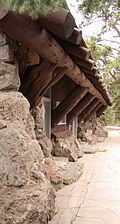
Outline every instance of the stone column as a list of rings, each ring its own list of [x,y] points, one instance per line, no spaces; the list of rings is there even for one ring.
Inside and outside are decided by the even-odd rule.
[[[14,64],[13,53],[10,49],[10,47],[7,43],[6,36],[0,32],[0,224],[27,224],[31,223],[34,224],[38,223],[45,224],[47,223],[48,219],[52,214],[54,210],[54,199],[55,197],[54,192],[49,182],[44,175],[42,171],[42,163],[44,156],[41,148],[36,139],[34,128],[34,120],[29,111],[30,106],[28,101],[19,91],[20,81],[18,71],[18,65]]]

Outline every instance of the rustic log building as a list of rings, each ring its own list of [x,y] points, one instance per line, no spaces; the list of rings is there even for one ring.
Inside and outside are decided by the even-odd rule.
[[[0,108],[1,113],[0,118],[0,124],[1,146],[6,150],[2,158],[0,166],[1,171],[0,176],[2,193],[5,199],[2,205],[3,212],[8,211],[8,216],[4,217],[0,212],[0,224],[17,223],[23,224],[32,223],[36,223],[46,224],[48,219],[51,217],[54,209],[54,194],[50,187],[47,186],[47,182],[43,175],[43,173],[48,177],[53,162],[51,158],[52,144],[49,139],[53,139],[53,145],[59,146],[59,139],[68,138],[68,143],[73,141],[77,148],[79,148],[77,137],[85,123],[91,119],[94,115],[100,117],[109,104],[111,107],[111,101],[106,87],[93,58],[85,42],[82,37],[82,33],[76,26],[74,19],[68,10],[60,9],[56,12],[46,15],[40,15],[36,21],[32,20],[27,14],[19,14],[12,12],[6,7],[0,7],[0,28],[1,32],[0,41],[0,64],[1,62],[0,75],[1,79],[0,84],[0,93],[1,95]],[[52,184],[61,187],[62,183],[67,183],[67,181],[62,179],[61,175],[57,175],[57,181],[54,177],[55,165],[54,163],[51,177],[49,178]],[[70,161],[74,161],[82,155],[78,150],[75,156],[68,155]],[[11,208],[6,206],[7,197],[11,202],[14,198],[13,207],[11,203]],[[21,151],[18,153],[18,146],[15,142],[19,142]],[[38,203],[48,194],[44,202]],[[16,63],[18,65],[19,75],[17,75]],[[18,156],[18,159],[16,163],[13,158]],[[29,114],[29,103],[31,112],[33,117]],[[9,82],[5,80],[8,74]],[[13,155],[14,150],[19,154]],[[6,145],[4,148],[4,141],[6,138]],[[45,139],[44,145],[40,142]],[[33,207],[26,206],[31,203]],[[37,117],[42,116],[42,121]],[[13,140],[13,146],[9,139]],[[9,186],[9,192],[5,191]],[[21,60],[22,56],[24,56],[24,61]],[[12,163],[14,168],[10,169]],[[7,41],[3,36],[7,36]],[[28,57],[30,57],[30,61],[28,63]],[[70,148],[74,143],[70,143]],[[5,169],[4,163],[7,164]],[[25,204],[23,208],[23,200]],[[21,214],[24,213],[24,218]],[[9,75],[9,68],[11,70]],[[34,123],[32,120],[34,116]],[[38,139],[39,147],[37,142]]]
[[[41,57],[40,64],[36,65],[28,66],[21,80],[20,90],[28,100],[32,108],[38,105],[42,96],[45,96],[45,92],[49,89],[50,106],[52,111],[51,120],[52,133],[53,135],[58,132],[63,132],[63,135],[70,135],[69,127],[75,120],[77,117],[79,126],[81,121],[87,121],[95,112],[99,117],[106,108],[107,105],[111,105],[111,101],[106,87],[91,55],[82,37],[82,32],[77,29],[74,19],[70,13],[70,12],[64,9],[60,9],[60,10],[49,15],[44,16],[40,15],[38,21],[33,21],[26,15],[21,15],[8,11],[6,15],[0,20],[0,29],[10,35],[11,37],[20,41],[30,49],[37,53]],[[60,122],[64,120],[65,125],[61,127]],[[50,115],[48,115],[50,119]]]

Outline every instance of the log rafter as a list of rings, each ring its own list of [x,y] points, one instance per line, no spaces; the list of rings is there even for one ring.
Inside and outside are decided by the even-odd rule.
[[[43,60],[40,65],[35,65],[29,66],[25,72],[25,73],[21,82],[20,90],[28,100],[30,103],[32,109],[36,104],[34,103],[38,102],[37,100],[42,93],[42,92],[47,86],[51,80],[52,78],[52,73],[55,69],[56,68],[56,64],[50,63]]]
[[[56,36],[57,36],[64,39],[69,38],[72,34],[74,30],[75,25],[76,26],[74,17],[72,15],[69,10],[63,9],[65,8],[60,8],[59,10],[46,15],[40,14],[39,16],[38,23],[48,30],[49,31]]]
[[[104,109],[105,111],[107,107],[103,105],[96,111],[97,118],[98,117],[100,117],[104,111]]]
[[[31,20],[28,16],[17,14],[12,12],[8,12],[7,15],[0,20],[0,28],[3,32],[4,31],[14,38],[15,38],[21,41],[27,46],[38,54],[43,58],[51,63],[57,64],[59,68],[60,67],[68,67],[68,68],[70,72],[68,72],[65,74],[78,84],[81,85],[81,73],[82,75],[82,86],[85,87],[89,86],[89,90],[91,94],[97,95],[97,96],[104,105],[106,105],[106,103],[102,96],[91,83],[89,80],[85,79],[85,75],[81,72],[79,68],[77,69],[77,73],[75,73],[75,67],[77,67],[71,59],[50,34],[44,29],[36,22]],[[82,48],[87,52],[89,51],[87,48],[81,47]],[[85,80],[87,81],[87,86],[84,81]],[[73,74],[74,72],[74,76],[73,78],[72,72]],[[79,77],[79,83],[78,80],[78,75]]]
[[[96,106],[99,102],[99,100],[95,98],[85,109],[79,116],[78,119],[78,123],[79,123],[85,119],[88,115],[88,114],[92,113],[91,112]]]
[[[84,122],[88,121],[96,112],[102,105],[103,104],[99,103],[95,106],[97,107],[94,107],[92,111],[90,112],[92,113],[90,113],[85,117]]]
[[[63,68],[59,67],[58,69],[58,67],[53,71],[52,78],[48,83],[47,86],[46,85],[44,89],[41,94],[42,95],[44,95],[45,91],[54,85],[64,76],[68,69],[67,67],[61,67]]]
[[[68,113],[67,118],[67,123],[68,125],[72,123],[75,118],[81,113],[82,113],[82,112],[91,102],[96,97],[88,93],[81,99],[83,100],[80,100],[78,104]]]
[[[69,113],[70,109],[71,111],[74,106],[75,108],[75,106],[84,96],[87,92],[87,89],[81,87],[77,85],[63,100],[52,112],[52,128],[54,127],[63,119],[65,115]]]
[[[91,82],[87,79],[83,73],[84,72],[81,72],[79,68],[77,68],[79,67],[75,65],[73,69],[69,71],[68,71],[66,75],[74,81],[79,85],[85,88],[88,88],[88,90],[91,94],[95,96],[105,105],[106,105],[106,101],[104,100],[102,96],[96,89]]]
[[[89,59],[84,60],[77,57],[72,57],[72,58],[76,64],[80,65],[82,67],[92,70],[94,67],[95,62],[93,60]]]

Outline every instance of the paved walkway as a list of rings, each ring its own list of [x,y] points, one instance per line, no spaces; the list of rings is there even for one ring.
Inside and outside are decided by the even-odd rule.
[[[120,130],[112,130],[107,140],[104,144],[99,144],[100,151],[106,149],[106,152],[99,152],[95,154],[89,155],[84,155],[83,159],[84,163],[84,172],[80,179],[75,183],[71,185],[65,187],[57,192],[56,205],[56,214],[52,220],[49,224],[120,224]]]

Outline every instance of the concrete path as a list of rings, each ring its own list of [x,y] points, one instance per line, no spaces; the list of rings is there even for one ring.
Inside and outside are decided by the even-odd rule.
[[[120,224],[120,129],[110,131],[108,138],[105,143],[99,144],[100,151],[108,150],[105,152],[99,152],[95,154],[90,155],[84,155],[83,159],[84,165],[84,172],[80,179],[75,183],[71,185],[65,187],[57,192],[56,205],[56,214],[53,218],[48,224]]]

